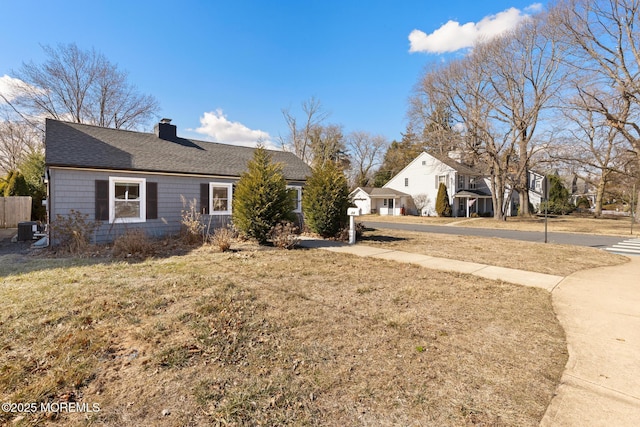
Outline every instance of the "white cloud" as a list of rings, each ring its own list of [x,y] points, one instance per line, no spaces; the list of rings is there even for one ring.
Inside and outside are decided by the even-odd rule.
[[[0,95],[4,96],[0,98],[0,105],[6,101],[3,97],[10,102],[17,97],[19,93],[21,88],[25,86],[25,84],[22,80],[11,77],[7,75],[3,75],[0,79]]]
[[[195,129],[196,132],[210,137],[213,141],[237,145],[248,146],[255,147],[259,141],[269,149],[272,145],[270,135],[266,132],[259,130],[253,130],[238,122],[229,121],[221,109],[217,109],[216,111],[206,112],[200,119],[201,126]]]
[[[531,5],[526,7],[524,10],[528,13],[537,13],[542,11],[544,7],[542,3],[535,3]]]
[[[543,8],[539,2],[525,8],[526,14],[517,8],[511,8],[496,14],[487,16],[477,23],[469,22],[461,25],[459,22],[451,20],[430,34],[417,29],[413,30],[408,37],[410,42],[410,52],[442,53],[453,52],[463,49],[473,47],[477,41],[490,39],[504,32],[514,28],[532,13],[539,11]]]

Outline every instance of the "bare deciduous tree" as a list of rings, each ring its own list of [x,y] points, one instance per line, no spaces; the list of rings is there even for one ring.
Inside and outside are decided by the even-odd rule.
[[[413,197],[413,201],[417,209],[418,213],[418,215],[422,216],[425,208],[426,208],[432,203],[427,194],[423,193],[422,193],[414,196]]]
[[[307,163],[311,164],[313,159],[312,140],[314,129],[321,125],[328,118],[329,113],[324,110],[319,100],[312,96],[310,99],[302,103],[302,109],[304,116],[302,123],[300,124],[296,116],[288,109],[283,109],[282,112],[288,128],[288,135],[280,138],[283,148],[290,150]]]
[[[439,102],[450,106],[452,110],[452,119],[461,127],[466,148],[485,163],[489,172],[494,214],[494,218],[504,221],[510,200],[508,181],[509,177],[508,173],[515,158],[514,140],[509,137],[509,130],[504,128],[503,123],[495,119],[497,114],[495,107],[499,100],[491,83],[491,70],[485,66],[493,53],[485,43],[476,47],[470,55],[433,68],[424,75],[418,87],[416,100],[420,102]]]
[[[389,143],[385,137],[381,135],[373,135],[364,131],[353,131],[347,137],[347,148],[351,160],[352,182],[352,187],[367,186],[373,178],[373,171],[375,167],[381,164],[384,153]]]
[[[489,68],[491,84],[497,97],[494,107],[496,114],[495,119],[503,123],[513,143],[517,157],[512,181],[519,195],[520,215],[529,216],[528,172],[531,158],[535,152],[534,135],[543,110],[549,108],[552,97],[556,94],[563,79],[558,73],[561,53],[551,27],[547,27],[547,22],[543,14],[528,19],[511,32],[505,34],[486,43],[485,67]]]
[[[350,160],[347,154],[343,132],[341,125],[331,124],[327,125],[317,125],[311,129],[310,136],[310,149],[312,154],[311,165],[321,167],[327,162],[331,161],[339,165],[343,170],[349,167]]]
[[[603,116],[609,126],[619,132],[635,154],[635,167],[633,173],[637,176],[640,171],[640,125],[638,121],[640,117],[640,80],[638,76],[640,72],[640,3],[636,0],[562,0],[552,11],[553,23],[564,36],[564,40],[571,54],[566,61],[575,73],[588,73],[591,77],[593,91],[582,91],[594,110]],[[611,102],[609,97],[613,94],[617,102]],[[602,88],[611,88],[611,91],[602,91]],[[601,98],[604,92],[607,98]]]
[[[42,135],[30,125],[26,123],[8,120],[0,121],[0,175],[4,176],[7,172],[18,170],[19,166],[28,154],[32,153],[42,151]]]
[[[12,103],[21,114],[39,118],[43,116],[61,120],[127,129],[134,129],[144,124],[157,113],[158,103],[154,97],[140,94],[127,80],[127,74],[108,61],[105,56],[93,50],[82,50],[74,44],[61,44],[56,47],[43,46],[47,58],[43,64],[24,63],[21,69],[13,76],[24,82],[18,89],[18,96]]]
[[[551,157],[564,163],[574,170],[576,174],[596,187],[596,195],[594,213],[596,217],[601,216],[604,196],[607,185],[615,174],[624,174],[628,169],[629,157],[623,147],[623,139],[617,130],[608,125],[605,118],[600,112],[599,108],[594,108],[592,101],[592,95],[600,91],[595,88],[589,88],[587,82],[575,80],[575,95],[563,109],[563,118],[567,136],[552,150]],[[602,102],[607,98],[603,92],[597,95]],[[615,98],[608,98],[610,102],[615,102]]]

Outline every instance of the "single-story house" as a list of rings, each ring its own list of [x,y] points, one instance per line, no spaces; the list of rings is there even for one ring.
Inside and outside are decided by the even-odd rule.
[[[440,156],[432,153],[422,152],[408,165],[386,183],[382,188],[405,193],[411,196],[405,205],[406,213],[414,215],[437,215],[435,208],[439,184],[444,183],[447,188],[450,202],[454,217],[468,217],[472,214],[485,215],[493,215],[493,207],[488,178],[481,172],[464,164],[455,158]],[[455,152],[450,156],[456,156]]]
[[[211,229],[227,224],[231,216],[234,187],[254,153],[254,148],[188,139],[177,136],[177,128],[166,118],[156,125],[154,133],[145,133],[46,119],[45,149],[46,177],[48,193],[47,207],[49,220],[54,221],[58,215],[67,216],[73,210],[88,215],[89,219],[101,222],[95,236],[95,242],[110,241],[130,228],[143,228],[148,235],[159,236],[180,232],[182,212],[194,204],[205,224],[210,225]],[[291,189],[297,192],[296,212],[301,213],[302,188],[311,171],[307,164],[290,152],[269,150],[273,160],[282,164],[284,176]]]
[[[350,193],[349,197],[352,203],[360,209],[362,214],[373,214],[377,213],[381,215],[404,215],[406,207],[411,204],[411,195],[389,188],[359,187]]]

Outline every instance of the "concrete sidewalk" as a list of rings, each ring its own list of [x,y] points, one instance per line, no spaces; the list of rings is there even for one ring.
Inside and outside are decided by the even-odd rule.
[[[542,421],[540,426],[640,426],[640,257],[631,257],[630,262],[619,266],[597,268],[575,273],[564,279],[552,293],[552,299],[557,316],[566,334],[569,352],[569,359],[554,398]]]
[[[302,239],[299,246],[310,248],[320,248],[335,252],[352,254],[357,256],[378,258],[419,265],[428,268],[451,272],[465,273],[493,280],[500,280],[511,283],[527,286],[539,287],[550,291],[562,281],[565,277],[521,270],[486,265],[477,263],[434,257],[425,255],[368,246],[362,244],[348,245],[341,242],[329,241],[314,239]]]
[[[564,277],[434,257],[418,254],[372,247],[360,244],[350,246],[339,242],[311,239],[301,240],[301,246],[420,265],[427,268],[468,274],[528,286],[540,287],[552,293],[553,305],[560,323],[565,331],[569,355],[569,359],[555,395],[541,422],[540,426],[640,426],[640,257],[634,257],[626,264],[587,270]]]

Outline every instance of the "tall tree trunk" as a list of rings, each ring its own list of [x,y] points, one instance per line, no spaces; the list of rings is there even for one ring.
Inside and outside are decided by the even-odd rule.
[[[494,219],[504,221],[506,220],[504,205],[505,200],[505,181],[502,172],[494,160],[494,164],[491,173],[490,182],[491,186],[492,200],[494,212]]]
[[[636,201],[636,206],[634,212],[635,217],[635,221],[636,223],[640,223],[640,189],[639,191],[636,187],[636,195],[635,193]]]
[[[529,163],[529,157],[527,147],[529,142],[525,139],[527,134],[523,132],[524,135],[518,144],[520,157],[518,170],[520,175],[518,178],[518,186],[517,190],[519,194],[519,204],[520,206],[518,214],[520,216],[529,217],[531,214],[529,207],[530,202],[529,193],[528,177]]]
[[[596,193],[596,199],[594,209],[594,217],[599,218],[602,214],[602,208],[604,193],[608,172],[603,171],[597,186]]]

